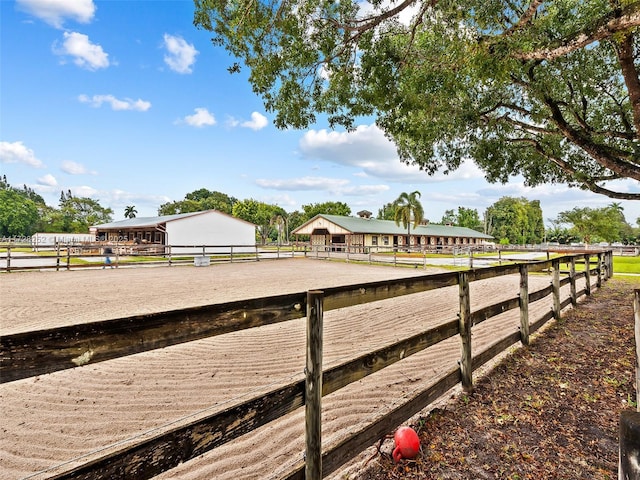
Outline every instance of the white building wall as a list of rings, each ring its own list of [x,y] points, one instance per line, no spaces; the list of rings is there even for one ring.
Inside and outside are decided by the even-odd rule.
[[[166,239],[168,245],[172,246],[171,254],[186,253],[203,253],[202,248],[197,249],[193,247],[212,246],[220,246],[220,248],[206,248],[204,253],[221,253],[230,251],[229,246],[234,246],[233,252],[255,252],[255,225],[219,212],[214,211],[167,222],[166,227],[167,234]],[[191,247],[178,249],[173,246]]]

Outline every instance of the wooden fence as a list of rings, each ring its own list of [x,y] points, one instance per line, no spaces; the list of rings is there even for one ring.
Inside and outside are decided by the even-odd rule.
[[[275,246],[271,247],[256,245],[177,245],[93,243],[89,244],[59,244],[47,246],[37,245],[38,253],[24,253],[24,248],[32,248],[30,244],[19,245],[15,244],[6,246],[6,253],[0,253],[0,271],[54,270],[58,271],[87,268],[95,268],[103,266],[106,255],[105,248],[111,248],[112,266],[140,266],[163,265],[168,266],[190,264],[202,265],[197,261],[203,258],[207,260],[206,264],[212,263],[253,261],[276,258],[292,258],[297,248],[293,246]]]
[[[460,382],[465,389],[472,389],[474,371],[517,342],[529,344],[529,336],[552,318],[559,318],[561,310],[591,292],[593,275],[597,286],[612,274],[610,252],[600,252],[595,259],[587,254],[554,258],[550,260],[352,285],[178,310],[14,334],[0,337],[0,381],[4,383],[240,330],[305,317],[308,325],[306,379],[292,382],[262,395],[245,400],[216,413],[166,429],[156,435],[137,440],[111,453],[51,477],[59,479],[151,478],[306,405],[306,460],[299,460],[280,476],[287,479],[319,479],[333,472],[358,453],[439,398]],[[322,371],[322,312],[457,285],[459,292],[459,317]],[[349,437],[322,451],[320,416],[322,397],[458,334],[461,340],[462,354],[459,365],[452,365],[437,382],[380,418],[353,432]],[[519,289],[511,298],[475,311],[470,309],[469,286],[471,282],[504,275],[520,275]],[[501,338],[479,354],[473,355],[470,328],[511,309],[520,310],[520,330]],[[539,318],[529,319],[529,304],[549,296],[553,298],[553,308]],[[537,291],[530,291],[528,279],[531,272],[548,272],[551,276],[550,286]],[[562,300],[559,289],[568,283],[570,295]],[[585,288],[577,291],[576,280],[585,277]],[[585,263],[584,271],[576,271],[576,263]]]

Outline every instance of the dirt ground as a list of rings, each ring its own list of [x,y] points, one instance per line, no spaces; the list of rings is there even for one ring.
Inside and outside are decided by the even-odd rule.
[[[560,322],[554,323],[534,340],[530,347],[517,350],[479,381],[472,395],[462,395],[443,407],[414,419],[412,426],[419,432],[423,451],[416,459],[395,464],[389,454],[393,444],[390,440],[369,463],[370,467],[357,476],[358,480],[496,479],[575,480],[612,480],[618,478],[618,434],[620,414],[623,410],[635,410],[634,368],[635,358],[634,326],[632,301],[634,288],[640,288],[640,283],[612,279],[575,309],[566,313]]]
[[[303,377],[305,348],[305,321],[301,319],[229,334],[0,385],[0,479],[44,479],[167,428],[209,414]],[[350,264],[301,259],[202,267],[169,267],[0,274],[0,328],[3,335],[19,332],[205,304],[395,278],[423,275],[440,271]],[[459,289],[453,287],[324,313],[324,369],[457,317]],[[426,388],[456,364],[461,352],[458,338],[452,338],[323,398],[323,445],[331,445],[385,413],[414,392]],[[304,456],[304,408],[179,466],[157,478],[212,479],[277,479]],[[507,276],[471,283],[471,308],[475,309],[518,295],[519,276]],[[519,327],[518,311],[512,311],[480,324],[473,332],[473,345],[477,351]],[[530,305],[530,316],[535,319],[550,309],[550,298]],[[533,274],[528,281],[532,291],[547,286],[551,277]]]

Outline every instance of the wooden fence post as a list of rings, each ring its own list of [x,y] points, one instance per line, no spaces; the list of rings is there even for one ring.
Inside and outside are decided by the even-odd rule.
[[[525,264],[521,264],[519,268],[520,272],[520,292],[519,296],[520,310],[520,329],[521,343],[524,345],[529,345],[529,314],[528,307],[529,303],[528,280],[528,266]]]
[[[608,252],[608,260],[609,264],[608,273],[609,278],[612,278],[613,274],[613,252],[614,251],[610,250]]]
[[[460,365],[462,384],[464,390],[468,392],[473,391],[472,366],[471,326],[470,298],[469,281],[467,272],[458,272],[460,312],[459,310],[459,326],[461,341],[461,356]]]
[[[59,271],[60,267],[60,246],[59,242],[56,242],[56,271]]]
[[[576,280],[575,257],[571,257],[570,266],[570,294],[571,304],[576,307],[577,304],[577,299]]]
[[[633,301],[634,311],[635,327],[634,329],[635,333],[636,355],[636,407],[638,412],[640,412],[640,289],[636,289],[634,292],[634,303]]]
[[[560,320],[561,313],[560,290],[560,262],[557,258],[552,261],[552,281],[553,303],[554,318],[557,320]]]
[[[70,248],[68,244],[66,248],[67,253],[66,258],[66,269],[69,270],[70,270]]]
[[[585,290],[586,295],[590,295],[591,293],[590,269],[590,254],[586,254],[584,255],[585,267],[585,277],[586,283]]]
[[[600,251],[597,255],[597,287],[599,290],[602,286],[602,254]]]
[[[8,272],[12,271],[10,270],[11,266],[11,248],[9,245],[7,248],[7,256],[6,271]]]
[[[305,431],[306,445],[305,480],[322,480],[322,457],[321,424],[322,374],[323,330],[323,291],[307,291],[307,351],[305,372],[306,376],[305,391]]]

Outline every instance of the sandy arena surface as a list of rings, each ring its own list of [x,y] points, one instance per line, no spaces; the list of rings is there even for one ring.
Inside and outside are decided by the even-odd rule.
[[[0,385],[0,479],[43,479],[89,461],[144,436],[220,410],[303,377],[305,358],[305,319],[301,319],[238,332]],[[3,335],[19,332],[172,309],[342,285],[429,274],[443,271],[360,265],[304,259],[291,259],[195,268],[191,266],[0,274],[0,330]],[[458,309],[458,286],[324,313],[324,369],[456,317]],[[386,412],[416,390],[423,389],[455,365],[460,355],[459,338],[450,339],[323,398],[323,445],[329,446]],[[155,478],[214,479],[278,479],[304,455],[304,407],[293,413],[211,451]],[[471,283],[472,310],[518,295],[519,276],[508,276]],[[517,309],[473,327],[473,346],[476,353],[519,326]],[[530,305],[530,317],[535,320],[552,307],[550,297]],[[531,275],[528,282],[532,291],[550,285],[550,276]],[[562,299],[568,295],[567,287],[562,288]]]

